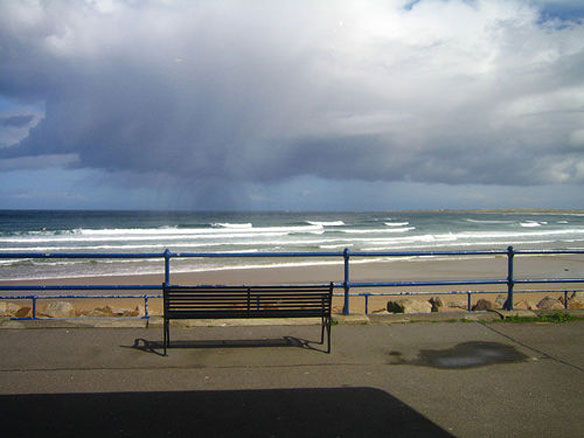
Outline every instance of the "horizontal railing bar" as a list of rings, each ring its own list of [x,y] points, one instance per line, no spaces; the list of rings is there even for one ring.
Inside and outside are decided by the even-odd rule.
[[[148,290],[161,290],[161,285],[27,285],[0,285],[0,291],[4,290],[5,291],[32,290],[38,291],[45,290],[137,290],[141,289]]]
[[[129,295],[131,294],[123,295],[103,295],[98,295],[24,295],[4,296],[0,295],[0,299],[4,299],[8,300],[15,299],[48,299],[46,300],[55,299],[91,299],[100,298],[98,299],[107,298],[134,298],[138,299],[151,298],[163,298],[163,294],[159,294]]]
[[[519,250],[515,249],[513,250],[514,254],[538,254],[542,255],[551,254],[584,254],[584,250],[578,249],[556,250]]]
[[[383,292],[363,292],[348,294],[352,297],[362,297],[367,296],[371,297],[380,296],[407,295],[452,295],[485,294],[502,294],[507,291],[468,290],[470,291],[417,291]],[[556,290],[517,290],[513,292],[518,293],[553,293],[576,292],[583,291],[579,289],[571,289],[569,290],[560,289]],[[334,296],[340,297],[344,296],[344,294],[334,294]]]
[[[549,279],[515,279],[512,281],[516,284],[524,284],[537,283],[541,284],[546,283],[584,283],[584,278],[551,278]]]
[[[0,258],[163,258],[165,253],[43,253],[35,252],[33,253],[0,253]]]
[[[224,257],[228,258],[239,257],[259,258],[284,257],[343,257],[345,252],[308,252],[304,251],[294,252],[172,252],[154,253],[46,253],[34,252],[0,253],[0,258],[166,258],[203,258]],[[363,251],[349,251],[349,257],[377,257],[381,256],[392,257],[423,256],[455,256],[466,255],[470,256],[479,255],[508,255],[507,250],[471,250],[469,251],[375,251],[371,252]],[[584,254],[584,250],[513,250],[515,255],[527,254],[539,254],[543,255],[550,254]]]
[[[507,250],[470,250],[468,251],[397,251],[399,252],[392,251],[388,252],[380,251],[371,252],[367,251],[352,251],[348,254],[352,257],[356,256],[359,257],[364,257],[373,256],[377,257],[381,256],[394,257],[423,256],[443,256],[466,255],[472,256],[477,255],[507,255]]]
[[[205,258],[222,257],[220,258],[228,257],[232,258],[235,257],[239,258],[240,257],[259,258],[264,257],[268,258],[275,257],[342,257],[344,252],[252,252],[254,253],[246,252],[227,252],[229,253],[221,252],[206,252],[202,253],[194,252],[181,252],[179,253],[171,253],[170,256],[174,258]]]
[[[439,281],[411,281],[389,282],[351,282],[349,286],[358,288],[361,287],[401,287],[405,286],[409,287],[418,286],[440,286],[463,285],[490,285],[507,284],[507,280],[498,279],[494,280],[461,280]]]

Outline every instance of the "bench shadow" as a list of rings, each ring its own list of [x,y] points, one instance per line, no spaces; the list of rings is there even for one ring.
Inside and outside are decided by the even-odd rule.
[[[88,436],[111,437],[177,436],[226,437],[367,437],[390,436],[427,437],[451,437],[452,435],[397,398],[382,390],[365,387],[351,388],[335,388],[186,391],[40,394],[0,395],[0,411],[8,421],[2,427],[7,436],[48,436],[71,437]]]
[[[248,339],[226,340],[176,340],[171,342],[168,350],[177,349],[218,348],[235,348],[268,347],[290,347],[307,349],[326,353],[323,344],[317,341],[312,341],[291,336],[285,336],[280,338]],[[150,353],[163,356],[163,341],[153,341],[142,338],[136,338],[132,346],[121,346],[124,348],[131,348]],[[323,346],[322,350],[314,345]]]

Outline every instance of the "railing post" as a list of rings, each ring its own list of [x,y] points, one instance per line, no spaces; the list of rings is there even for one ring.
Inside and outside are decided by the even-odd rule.
[[[148,295],[144,295],[144,304],[145,302],[144,309],[144,319],[149,319],[148,306]]]
[[[472,295],[470,291],[468,291],[467,294],[467,311],[470,312],[472,311]]]
[[[32,318],[33,320],[36,319],[36,302],[37,298],[36,296],[32,296]]]
[[[349,313],[349,293],[350,289],[349,274],[349,260],[350,256],[349,249],[345,248],[343,253],[344,261],[344,299],[343,314],[348,315]]]
[[[369,307],[368,305],[369,301],[369,297],[371,294],[367,292],[368,293],[363,294],[365,301],[365,315],[368,315],[369,313]]]
[[[513,296],[514,278],[514,274],[513,270],[514,266],[513,262],[515,253],[513,247],[509,246],[507,249],[508,263],[508,267],[507,284],[508,290],[507,299],[503,307],[507,310],[513,310]]]
[[[163,253],[165,261],[164,284],[169,285],[170,283],[170,262],[171,254],[169,250],[165,249],[164,253]]]

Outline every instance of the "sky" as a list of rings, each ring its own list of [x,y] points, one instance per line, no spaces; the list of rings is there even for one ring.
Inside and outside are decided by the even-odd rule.
[[[359,210],[386,210],[456,208],[553,208],[584,209],[584,2],[578,0],[360,0],[356,1],[262,0],[0,0],[0,209]]]

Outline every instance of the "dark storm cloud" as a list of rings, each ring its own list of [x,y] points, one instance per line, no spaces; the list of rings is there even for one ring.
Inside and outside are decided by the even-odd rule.
[[[458,184],[530,184],[584,181],[584,24],[573,19],[561,26],[543,23],[539,11],[528,2],[409,1],[405,2],[335,2],[334,6],[302,2],[157,2],[80,2],[76,1],[32,2],[0,1],[0,95],[44,103],[45,117],[19,144],[0,150],[0,157],[17,164],[18,157],[66,155],[68,165],[127,174],[169,175],[175,181],[217,187],[220,180],[226,193],[239,182],[275,182],[304,175],[372,181],[405,181]],[[26,116],[17,116],[0,123],[27,123]]]

